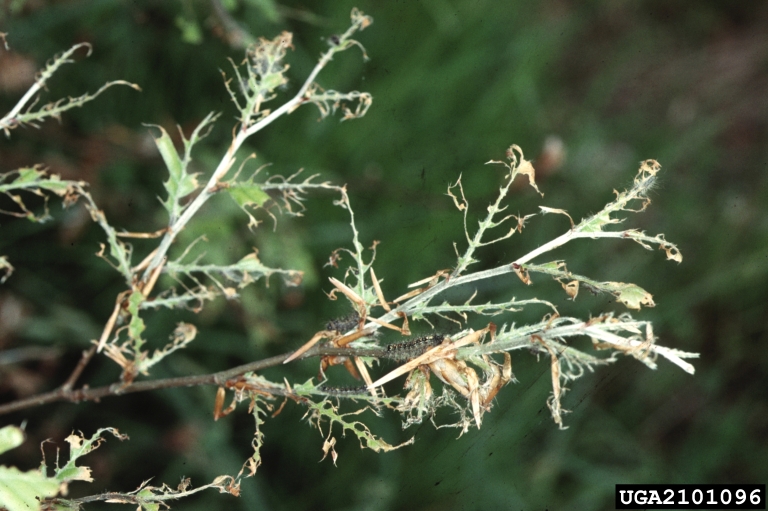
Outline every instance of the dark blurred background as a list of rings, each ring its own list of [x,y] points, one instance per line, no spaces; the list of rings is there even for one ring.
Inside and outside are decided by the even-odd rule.
[[[353,5],[374,17],[374,24],[358,36],[371,59],[363,62],[357,49],[338,55],[317,81],[325,88],[371,91],[375,102],[364,119],[341,123],[334,117],[317,123],[318,111],[307,105],[255,136],[248,145],[272,173],[290,174],[301,168],[348,187],[364,246],[380,239],[376,269],[389,299],[403,293],[406,285],[455,264],[452,241],[464,249],[460,215],[444,191],[462,173],[473,225],[501,184],[501,170],[482,165],[516,142],[534,162],[543,201],[527,185],[514,188],[509,212],[536,213],[538,204],[567,209],[575,219],[597,211],[634,178],[640,160],[655,158],[664,166],[649,209],[624,225],[666,235],[684,254],[682,265],[628,242],[582,241],[561,248],[539,262],[565,258],[571,271],[601,279],[637,283],[652,293],[658,306],[634,314],[653,323],[661,345],[702,353],[693,376],[662,360],[656,372],[629,358],[572,382],[564,399],[566,431],[557,430],[544,403],[551,388],[548,361],[517,353],[513,364],[519,383],[503,389],[480,431],[435,430],[429,423],[402,432],[397,416],[368,417],[374,431],[395,444],[416,435],[416,444],[384,455],[361,450],[354,438],[339,438],[339,467],[321,459],[322,436],[301,419],[305,409],[293,404],[265,424],[264,466],[244,484],[240,499],[208,492],[175,504],[176,509],[600,509],[611,509],[615,483],[764,483],[768,478],[767,322],[768,202],[768,4],[761,2],[524,2],[429,0],[415,2],[131,1],[5,0],[0,30],[7,33],[12,52],[0,52],[0,111],[7,112],[29,86],[35,71],[54,54],[84,40],[94,45],[93,55],[61,70],[49,83],[50,99],[92,91],[113,78],[139,83],[144,92],[115,87],[89,105],[39,127],[19,129],[0,141],[0,171],[40,162],[65,178],[85,180],[113,226],[151,232],[167,221],[158,200],[166,173],[145,124],[180,125],[187,135],[210,110],[224,113],[212,133],[196,150],[195,170],[207,176],[226,147],[235,116],[218,69],[231,70],[227,57],[239,62],[247,38],[293,31],[296,50],[289,55],[291,82],[280,101],[293,95],[332,35],[346,30]],[[304,286],[289,289],[276,279],[247,288],[239,302],[215,301],[198,314],[168,310],[146,315],[152,347],[162,346],[177,320],[194,321],[201,333],[192,346],[156,367],[153,378],[207,373],[294,349],[347,307],[327,300],[328,276],[343,277],[343,270],[323,267],[333,249],[351,246],[348,219],[329,194],[311,197],[305,216],[248,232],[246,219],[226,196],[211,202],[185,233],[179,248],[206,232],[207,261],[235,261],[257,247],[265,264],[304,270]],[[81,206],[64,211],[52,200],[53,220],[40,225],[4,216],[0,221],[0,250],[17,269],[0,291],[0,350],[46,346],[49,357],[0,368],[1,400],[6,401],[54,388],[65,379],[92,338],[97,338],[124,283],[95,253],[103,237]],[[211,421],[215,388],[203,387],[108,398],[99,403],[55,404],[3,417],[2,424],[27,421],[28,442],[0,459],[28,470],[39,464],[39,442],[50,437],[61,447],[70,431],[112,426],[132,437],[128,443],[112,440],[82,461],[94,468],[95,483],[72,484],[72,497],[108,490],[131,491],[147,478],[175,486],[182,475],[201,485],[224,473],[235,474],[249,454],[254,422],[243,407],[222,421]],[[582,293],[571,303],[558,283],[537,275],[526,290],[515,277],[479,285],[483,300],[538,296],[556,302],[562,314],[584,317],[622,309],[606,297]],[[568,229],[564,218],[550,216],[531,219],[524,233],[483,251],[476,270],[509,261]],[[81,380],[93,386],[113,383],[120,372],[110,360],[96,359]],[[302,382],[317,373],[316,360],[264,372],[267,377]],[[545,310],[534,308],[494,319],[496,323],[538,321]],[[135,242],[137,262],[152,248],[148,242]],[[328,373],[334,382],[349,380],[340,367]]]

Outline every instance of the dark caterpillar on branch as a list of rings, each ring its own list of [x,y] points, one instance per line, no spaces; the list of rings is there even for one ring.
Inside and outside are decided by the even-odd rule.
[[[327,322],[326,326],[326,330],[340,334],[342,334],[357,328],[359,323],[360,317],[356,311],[343,317],[333,319]]]
[[[368,394],[368,390],[366,386],[346,387],[337,387],[324,385],[318,387],[319,391],[326,394],[338,396],[362,395]]]
[[[430,349],[441,344],[447,338],[441,334],[427,334],[399,343],[390,344],[386,347],[386,351],[383,356],[390,359],[401,362],[408,361],[421,355]]]

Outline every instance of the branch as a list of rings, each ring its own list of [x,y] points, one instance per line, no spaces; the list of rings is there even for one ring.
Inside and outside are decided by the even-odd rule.
[[[143,276],[143,280],[147,279],[154,269],[158,267],[167,253],[175,238],[208,199],[216,193],[222,180],[234,164],[236,153],[247,139],[264,128],[283,115],[289,114],[303,104],[310,102],[307,92],[320,72],[332,59],[333,55],[348,48],[354,41],[349,39],[353,33],[364,28],[373,21],[355,9],[353,13],[353,24],[340,39],[344,44],[333,47],[324,53],[295,96],[291,99],[262,119],[252,124],[248,124],[249,119],[241,121],[240,126],[229,148],[203,189],[186,208],[176,221],[171,224],[156,251],[152,260],[145,270]]]
[[[101,387],[91,388],[84,387],[76,390],[63,386],[53,391],[11,402],[0,406],[1,415],[60,401],[80,402],[98,400],[105,397],[170,388],[209,385],[223,386],[226,381],[246,373],[258,371],[268,368],[281,365],[293,352],[289,352],[280,355],[253,362],[216,373],[136,382],[126,385],[119,383]],[[371,357],[381,356],[385,350],[373,349],[342,348],[319,346],[315,346],[299,358],[326,356]],[[278,395],[290,395],[289,390],[271,387],[263,391]]]
[[[507,274],[513,274],[525,269],[524,265],[542,255],[577,239],[589,239],[608,238],[632,240],[651,251],[653,243],[666,252],[667,260],[682,262],[682,256],[675,245],[665,240],[662,234],[652,237],[634,229],[616,231],[602,230],[609,225],[619,223],[624,219],[612,217],[621,211],[630,212],[642,212],[650,201],[645,196],[654,183],[660,166],[654,159],[641,162],[638,173],[630,189],[620,193],[616,192],[616,198],[595,215],[585,218],[576,226],[571,219],[571,228],[563,234],[528,253],[519,257],[510,264],[505,264],[495,268],[458,276],[455,271],[450,278],[443,280],[383,315],[377,321],[366,324],[365,328],[378,330],[380,322],[391,322],[403,314],[410,315],[421,310],[436,296],[450,288],[480,280],[495,278]],[[471,261],[474,248],[480,244],[480,239],[476,237],[463,257],[458,268],[463,270]],[[489,207],[489,216],[481,225],[479,232],[495,224],[492,220],[493,214],[501,209],[498,201]],[[466,210],[466,201],[462,198],[461,203],[454,195],[454,201],[461,210]],[[542,208],[543,213],[568,213],[550,208]],[[640,209],[629,209],[633,201],[642,201]],[[515,177],[514,161],[510,166],[509,180]],[[500,190],[500,197],[506,193],[503,186]]]
[[[114,85],[124,85],[140,91],[140,87],[135,84],[121,80],[112,81],[105,84],[93,94],[87,93],[75,98],[60,99],[54,102],[49,103],[35,111],[32,110],[39,98],[32,100],[45,87],[47,82],[62,65],[74,62],[70,57],[81,48],[87,48],[87,58],[91,53],[91,46],[87,43],[80,43],[73,46],[68,50],[57,56],[37,75],[35,82],[11,110],[5,116],[0,119],[0,130],[4,131],[8,138],[11,130],[23,124],[29,124],[36,126],[35,122],[48,117],[60,118],[61,113],[70,109],[78,107],[94,99],[106,90]],[[22,114],[22,111],[30,101],[32,102]]]

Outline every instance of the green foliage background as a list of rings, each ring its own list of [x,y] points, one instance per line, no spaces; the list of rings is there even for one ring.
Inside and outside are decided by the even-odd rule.
[[[287,95],[295,91],[327,44],[323,38],[345,29],[353,5],[374,17],[374,25],[359,35],[372,60],[365,63],[351,52],[337,56],[318,81],[327,88],[371,91],[375,101],[365,118],[340,124],[305,106],[257,135],[249,146],[272,173],[291,174],[299,168],[347,185],[364,245],[380,240],[376,271],[389,298],[402,294],[406,285],[455,263],[452,241],[462,241],[461,218],[444,192],[461,172],[470,206],[479,214],[494,195],[502,176],[482,164],[517,142],[538,167],[543,199],[521,186],[510,212],[532,213],[538,204],[567,209],[574,219],[598,210],[632,179],[640,159],[655,158],[664,166],[649,211],[632,219],[633,225],[676,242],[686,259],[678,266],[631,243],[583,242],[559,249],[552,257],[567,258],[570,270],[601,279],[636,283],[653,293],[658,307],[638,314],[654,321],[661,344],[702,354],[693,377],[664,362],[655,373],[629,359],[575,381],[565,399],[567,431],[557,431],[544,404],[550,387],[549,363],[519,354],[513,361],[519,384],[504,388],[481,430],[462,436],[426,425],[403,433],[396,419],[372,420],[373,430],[395,444],[417,434],[416,445],[383,455],[360,450],[354,438],[340,440],[338,468],[321,459],[322,438],[300,421],[303,410],[292,404],[265,425],[264,466],[244,485],[241,499],[209,493],[176,504],[177,509],[204,509],[211,506],[247,509],[610,509],[615,483],[765,482],[768,478],[766,309],[768,273],[768,95],[768,7],[765,3],[679,2],[469,1],[274,3],[270,0],[231,1],[233,18],[253,36],[273,37],[284,29],[295,33]],[[159,229],[165,219],[159,200],[166,171],[143,123],[160,124],[171,132],[177,122],[187,134],[211,110],[224,112],[212,134],[194,153],[199,172],[209,172],[226,146],[235,114],[218,73],[243,54],[221,37],[221,24],[210,3],[201,1],[53,1],[6,2],[0,26],[13,50],[41,65],[55,53],[84,40],[93,44],[94,55],[62,70],[48,85],[53,97],[81,94],[115,78],[140,84],[142,93],[119,87],[63,118],[0,140],[0,171],[41,162],[66,178],[86,180],[113,225],[137,232]],[[279,219],[275,233],[269,220],[254,234],[246,229],[247,220],[227,197],[210,203],[184,235],[179,247],[205,232],[210,261],[235,261],[258,246],[264,263],[306,271],[302,288],[286,288],[276,279],[245,292],[241,303],[217,301],[198,314],[161,312],[149,317],[147,337],[161,345],[177,320],[194,321],[202,331],[193,346],[156,367],[153,377],[206,373],[296,348],[345,307],[325,299],[329,278],[343,273],[323,266],[333,249],[351,244],[346,215],[325,196],[315,196],[302,219]],[[173,485],[184,474],[200,485],[223,473],[235,473],[251,451],[252,419],[242,410],[214,424],[211,417],[215,388],[193,388],[109,398],[100,403],[56,404],[2,418],[4,423],[28,421],[29,442],[0,459],[27,469],[39,464],[38,442],[51,437],[60,445],[72,429],[90,433],[109,425],[132,437],[128,443],[111,440],[89,458],[97,482],[72,486],[71,496],[135,488],[147,477]],[[20,390],[46,391],[63,381],[91,339],[97,338],[124,283],[95,253],[101,234],[80,207],[63,212],[53,205],[54,222],[36,224],[4,217],[0,223],[0,249],[18,270],[0,290],[0,350],[32,344],[61,349],[58,359],[1,369],[2,400],[12,400]],[[604,297],[583,296],[570,303],[558,284],[539,277],[528,290],[512,278],[480,288],[483,297],[538,297],[551,300],[566,313],[586,315],[620,309]],[[552,216],[534,219],[523,234],[481,253],[488,268],[532,249],[568,228],[563,219]],[[82,378],[92,386],[112,383],[120,373],[112,362],[96,359]],[[563,165],[544,172],[542,148],[547,136],[560,137],[567,152]],[[300,382],[316,373],[316,362],[302,362],[265,374]],[[4,85],[0,111],[7,112],[23,91]],[[506,321],[536,321],[542,311],[531,311]],[[329,373],[335,381],[346,382],[342,369]],[[4,59],[0,76],[15,69]]]

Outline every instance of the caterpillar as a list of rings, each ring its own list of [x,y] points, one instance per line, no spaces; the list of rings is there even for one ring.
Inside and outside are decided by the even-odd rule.
[[[430,349],[441,344],[446,337],[441,334],[427,334],[399,343],[390,344],[386,347],[386,351],[383,356],[390,359],[401,362],[410,360],[421,355]]]
[[[354,312],[349,315],[333,319],[327,322],[326,326],[326,330],[340,334],[344,333],[357,328],[359,323],[360,317],[357,312]]]
[[[355,395],[368,394],[368,390],[366,386],[357,386],[337,387],[324,385],[318,387],[319,391],[326,394],[338,396],[348,396]]]
[[[581,282],[581,286],[583,287],[594,295],[598,295],[604,292],[600,289],[585,282]]]

